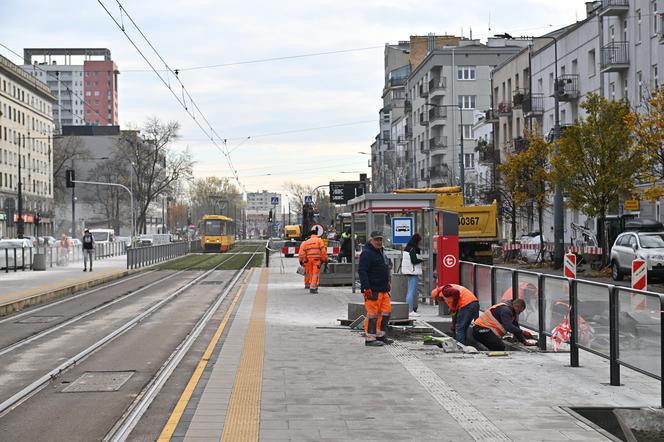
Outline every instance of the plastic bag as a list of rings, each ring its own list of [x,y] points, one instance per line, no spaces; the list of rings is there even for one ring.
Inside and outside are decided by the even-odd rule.
[[[296,271],[297,274],[301,275],[305,275],[305,270],[303,266],[299,266]]]

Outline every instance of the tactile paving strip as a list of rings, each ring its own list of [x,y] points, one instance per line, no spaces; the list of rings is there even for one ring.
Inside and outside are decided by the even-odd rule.
[[[461,396],[420,360],[404,345],[394,342],[393,344],[385,347],[411,374],[431,395],[460,425],[475,441],[511,441],[508,437],[476,408]]]

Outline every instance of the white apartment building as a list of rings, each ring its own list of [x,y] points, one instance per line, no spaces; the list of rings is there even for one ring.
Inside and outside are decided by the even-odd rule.
[[[49,234],[53,233],[53,139],[54,125],[52,115],[52,109],[55,99],[45,84],[33,78],[16,65],[0,55],[0,237],[15,237],[17,232],[15,223],[18,213],[18,189],[20,184],[22,191],[22,209],[26,235]],[[39,232],[35,222],[40,217]],[[21,179],[19,184],[19,166],[21,174]]]
[[[472,150],[467,154],[472,156],[467,158],[466,162],[468,166],[465,178],[467,190],[465,197],[466,204],[489,204],[496,198],[493,181],[495,164],[494,157],[495,152],[493,145],[493,124],[487,120],[484,112],[475,112],[473,130],[474,141],[471,146]]]
[[[264,190],[261,192],[247,192],[247,210],[251,211],[255,211],[258,213],[263,213],[267,215],[271,209],[276,214],[280,214],[281,212],[282,203],[281,194],[271,192]],[[274,205],[272,203],[272,198],[274,197],[278,198],[278,204]]]
[[[464,173],[473,169],[474,150],[475,146],[473,131],[475,111],[491,108],[491,72],[493,68],[519,51],[528,42],[491,38],[485,45],[476,40],[460,40],[456,46],[431,49],[422,62],[413,71],[406,84],[407,98],[412,102],[412,109],[408,116],[413,132],[412,138],[409,142],[409,151],[414,152],[414,160],[410,165],[416,178],[414,184],[418,187],[434,187],[460,184],[460,161],[463,161]],[[474,183],[467,183],[465,191],[473,190]]]

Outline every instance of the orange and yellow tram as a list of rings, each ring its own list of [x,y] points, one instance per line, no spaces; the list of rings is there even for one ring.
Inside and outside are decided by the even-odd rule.
[[[226,252],[232,247],[235,241],[236,232],[235,223],[233,219],[223,215],[204,215],[199,223],[199,231],[202,251],[207,252]]]

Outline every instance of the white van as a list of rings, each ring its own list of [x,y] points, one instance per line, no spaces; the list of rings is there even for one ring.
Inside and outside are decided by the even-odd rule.
[[[115,242],[115,234],[113,229],[89,229],[89,231],[92,235],[96,244],[105,243]]]

